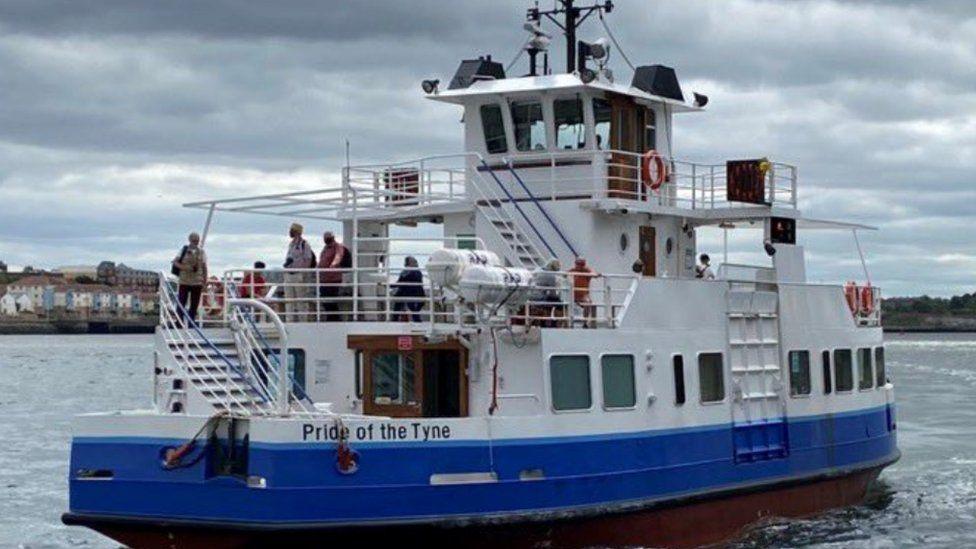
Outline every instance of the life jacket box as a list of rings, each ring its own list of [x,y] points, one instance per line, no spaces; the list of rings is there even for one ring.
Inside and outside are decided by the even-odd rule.
[[[429,278],[434,285],[451,288],[457,287],[465,270],[470,266],[500,266],[501,262],[498,256],[492,252],[483,250],[469,250],[444,248],[434,251],[430,256],[426,266]]]

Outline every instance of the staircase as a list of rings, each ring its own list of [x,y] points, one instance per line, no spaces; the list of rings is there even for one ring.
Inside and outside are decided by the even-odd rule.
[[[728,337],[733,401],[731,407],[735,462],[744,463],[783,458],[789,454],[788,435],[779,335],[778,308],[778,294],[774,288],[768,289],[762,284],[733,284],[729,288],[727,297]]]
[[[466,187],[472,195],[477,212],[492,229],[505,258],[514,266],[532,270],[544,267],[556,254],[520,205],[485,162],[481,160],[481,164],[472,168],[473,176]],[[482,171],[488,176],[482,176]]]
[[[185,318],[185,309],[177,300],[174,290],[163,275],[160,280],[160,332],[178,371],[215,412],[225,411],[237,415],[272,415],[282,411],[278,405],[278,385],[279,359],[273,347],[277,334],[267,333],[253,321],[252,312],[238,307],[228,307],[229,329],[219,329],[220,335],[207,334],[194,322]],[[288,410],[296,412],[309,412],[310,408],[296,396],[289,387],[288,395],[289,401]]]

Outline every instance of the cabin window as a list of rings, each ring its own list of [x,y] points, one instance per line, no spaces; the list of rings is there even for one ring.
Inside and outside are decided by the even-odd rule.
[[[612,110],[610,104],[607,100],[598,98],[593,100],[594,120],[594,126],[597,149],[610,149],[610,131]]]
[[[511,109],[517,150],[522,151],[540,151],[546,149],[546,130],[544,121],[542,103],[537,101],[512,102]]]
[[[589,357],[584,355],[563,355],[550,357],[550,377],[553,408],[558,411],[577,410],[589,409],[592,404]]]
[[[644,122],[645,122],[644,137],[644,142],[645,148],[649,150],[657,148],[656,143],[656,112],[650,108],[646,108]]]
[[[624,408],[633,408],[636,403],[636,393],[633,355],[604,355],[601,359],[601,363],[603,390],[603,405],[605,409]]]
[[[721,353],[704,353],[699,355],[699,372],[700,394],[701,402],[705,403],[722,401],[724,398],[723,359]]]
[[[381,352],[372,355],[370,367],[371,368],[372,394],[373,403],[380,405],[411,405],[417,402],[415,375],[415,358],[413,353]]]
[[[824,350],[822,353],[822,368],[824,387],[824,394],[830,394],[832,391],[832,381],[831,368],[830,351]]]
[[[675,394],[675,405],[681,405],[686,402],[683,358],[682,355],[673,355],[673,370]]]
[[[884,348],[882,347],[878,347],[874,349],[875,355],[875,366],[876,386],[880,388],[885,386],[887,382],[885,367]]]
[[[507,141],[501,107],[495,104],[481,106],[480,111],[485,141],[486,149],[489,154],[497,154],[507,152]]]
[[[836,390],[840,392],[852,391],[853,387],[852,352],[850,349],[836,349],[834,352],[834,362],[836,382]]]
[[[859,378],[858,385],[859,390],[867,390],[873,388],[874,376],[871,361],[871,348],[860,348],[858,352]]]
[[[582,101],[578,99],[567,99],[555,100],[553,104],[554,110],[554,124],[556,140],[556,149],[582,149],[585,145],[585,127],[584,123]]]
[[[304,349],[288,349],[287,360],[288,373],[292,380],[292,391],[304,396],[306,388],[306,355]],[[266,349],[262,352],[266,358],[260,366],[262,370],[258,371],[258,376],[264,385],[269,385],[268,376],[269,372],[262,371],[266,368],[276,369],[280,355],[280,349]],[[276,373],[270,371],[270,376],[276,376]],[[252,355],[256,361],[257,355]],[[276,379],[270,382],[273,385]]]
[[[790,388],[791,396],[809,395],[811,391],[810,360],[810,356],[808,351],[792,351],[788,353]]]

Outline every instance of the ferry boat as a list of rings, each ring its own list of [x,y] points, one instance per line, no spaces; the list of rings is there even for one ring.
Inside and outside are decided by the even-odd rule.
[[[528,71],[519,77],[488,55],[462,61],[451,81],[423,80],[424,95],[462,110],[463,153],[371,165],[346,165],[338,183],[315,190],[206,201],[187,205],[206,212],[204,243],[214,214],[226,212],[281,216],[283,226],[300,221],[314,246],[319,231],[340,222],[348,264],[319,269],[267,268],[256,286],[253,269],[230,270],[210,282],[199,319],[191,321],[167,274],[160,274],[160,323],[155,333],[151,409],[81,415],[75,421],[69,470],[70,509],[62,518],[135,547],[245,546],[271,543],[410,542],[505,546],[694,546],[724,541],[759,520],[807,515],[860,502],[881,470],[898,459],[893,387],[885,369],[879,289],[866,281],[832,285],[808,282],[799,231],[826,229],[865,231],[865,225],[810,219],[799,212],[797,168],[758,156],[699,163],[680,159],[674,147],[672,119],[704,110],[708,96],[683,90],[672,67],[641,65],[625,80],[607,70],[610,42],[577,40],[577,26],[612,11],[610,1],[583,7],[561,0],[551,10],[529,9],[526,23]],[[752,235],[761,265],[721,262],[715,274],[699,265],[700,236],[709,231]],[[567,71],[555,74],[549,64],[549,20],[566,32]]]

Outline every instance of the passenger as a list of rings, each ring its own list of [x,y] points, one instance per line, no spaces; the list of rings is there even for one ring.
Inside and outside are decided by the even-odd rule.
[[[264,298],[267,292],[267,283],[263,273],[266,267],[265,263],[259,261],[254,263],[254,270],[246,272],[242,280],[239,295],[243,298],[250,298],[259,299]]]
[[[184,320],[188,317],[192,321],[196,321],[204,285],[208,278],[207,261],[206,256],[200,244],[200,234],[193,232],[188,235],[188,244],[183,247],[179,255],[172,261],[173,273],[178,275],[178,301],[182,308]]]
[[[560,292],[562,286],[557,273],[562,270],[559,260],[553,259],[535,276],[535,284],[540,293],[540,301],[544,303],[552,303],[553,305],[541,305],[541,315],[532,315],[547,317],[541,324],[545,327],[555,327],[559,325],[559,321],[565,318],[565,308]]]
[[[348,249],[336,240],[334,234],[330,231],[326,231],[323,235],[324,246],[320,255],[318,266],[320,270],[319,277],[319,296],[321,300],[321,309],[325,321],[338,321],[342,320],[339,310],[338,298],[342,290],[343,274],[343,269],[352,266],[351,257]]]
[[[695,267],[696,274],[696,278],[707,280],[715,280],[715,275],[710,266],[710,257],[706,254],[700,254],[700,265]]]
[[[413,322],[421,322],[421,316],[419,312],[425,304],[423,300],[426,296],[423,284],[423,275],[419,268],[418,261],[412,256],[406,256],[404,263],[404,268],[401,272],[394,286],[393,296],[396,300],[393,307],[394,311],[410,310],[410,317]],[[397,320],[401,321],[407,315],[397,315]],[[402,298],[421,298],[407,300]]]
[[[590,292],[591,279],[602,276],[587,265],[585,258],[579,256],[575,261],[573,268],[567,272],[573,273],[572,279],[574,303],[582,308],[584,318],[586,327],[592,327],[591,322],[595,316],[596,308],[592,303]]]
[[[301,224],[293,223],[289,230],[290,241],[284,266],[288,270],[284,274],[284,293],[285,299],[286,321],[303,322],[310,320],[308,313],[310,306],[310,300],[313,296],[312,285],[309,273],[298,271],[302,269],[311,269],[315,267],[315,255],[308,243],[303,237],[303,228]]]

